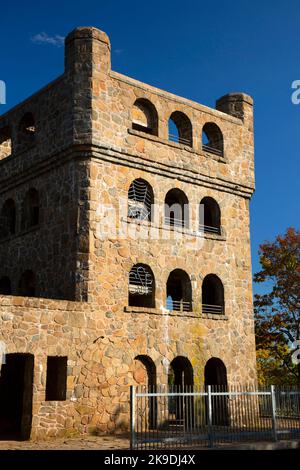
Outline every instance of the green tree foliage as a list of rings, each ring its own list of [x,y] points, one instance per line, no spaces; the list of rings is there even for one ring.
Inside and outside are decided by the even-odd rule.
[[[278,235],[274,242],[268,242],[261,245],[259,250],[261,270],[253,276],[256,283],[265,283],[267,293],[255,295],[254,303],[255,311],[256,340],[258,371],[258,377],[261,385],[276,384],[300,384],[300,366],[292,363],[292,353],[300,347],[293,347],[294,342],[300,339],[300,232],[292,228],[288,228],[284,236]]]

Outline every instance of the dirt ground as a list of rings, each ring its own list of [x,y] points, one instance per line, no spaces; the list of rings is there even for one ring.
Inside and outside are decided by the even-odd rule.
[[[129,441],[127,438],[114,436],[85,436],[87,437],[71,438],[57,438],[45,441],[0,441],[0,451],[5,450],[92,450],[129,449]]]

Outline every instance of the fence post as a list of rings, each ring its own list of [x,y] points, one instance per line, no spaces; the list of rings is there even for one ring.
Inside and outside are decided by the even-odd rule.
[[[277,430],[276,411],[276,403],[275,386],[273,385],[271,385],[271,396],[272,414],[272,419],[273,437],[274,441],[277,441]]]
[[[136,443],[136,436],[135,432],[136,424],[136,397],[135,386],[130,386],[130,447],[131,449],[135,449]]]
[[[212,447],[213,447],[213,443],[212,426],[212,400],[211,389],[211,385],[208,385],[207,387],[208,399],[208,428],[209,446]]]

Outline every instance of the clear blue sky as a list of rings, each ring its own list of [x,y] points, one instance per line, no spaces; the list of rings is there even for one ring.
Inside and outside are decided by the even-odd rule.
[[[300,2],[296,0],[285,2],[281,0],[227,0],[210,2],[202,0],[143,1],[93,0],[61,1],[55,0],[42,2],[18,0],[1,4],[0,53],[0,79],[7,83],[7,105],[0,105],[0,114],[28,96],[63,72],[63,47],[59,47],[60,38],[56,38],[57,46],[46,42],[31,41],[33,37],[45,32],[44,38],[63,36],[77,26],[94,26],[106,31],[111,40],[113,69],[153,85],[210,106],[214,106],[216,98],[233,91],[243,91],[253,96],[255,105],[255,134],[256,192],[251,203],[251,228],[253,271],[259,268],[257,253],[258,245],[265,240],[270,240],[290,226],[299,227],[300,113],[300,107],[291,103],[291,82],[300,78]]]

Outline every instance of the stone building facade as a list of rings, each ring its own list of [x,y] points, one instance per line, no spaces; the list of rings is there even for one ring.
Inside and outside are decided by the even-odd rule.
[[[246,384],[255,382],[256,376],[249,227],[249,201],[254,190],[253,131],[253,101],[243,93],[229,94],[219,99],[213,109],[150,86],[112,71],[110,64],[110,43],[106,34],[95,28],[76,28],[65,40],[65,74],[0,117],[0,339],[7,352],[0,379],[0,437],[13,434],[25,439],[122,430],[128,428],[129,386],[133,384]]]

